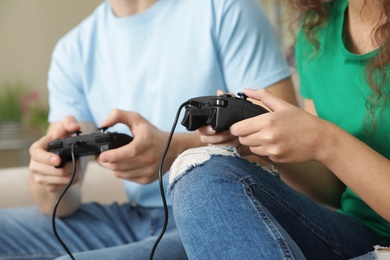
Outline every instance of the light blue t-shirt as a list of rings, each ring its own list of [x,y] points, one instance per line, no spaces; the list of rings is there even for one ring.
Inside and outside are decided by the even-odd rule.
[[[73,115],[80,121],[92,121],[99,127],[112,109],[117,108],[140,113],[143,117],[163,131],[170,131],[180,104],[193,97],[215,95],[217,89],[238,93],[245,88],[263,88],[290,76],[290,71],[281,52],[277,37],[263,10],[257,0],[159,0],[153,6],[143,13],[118,19],[113,13],[108,0],[106,0],[87,18],[59,41],[53,53],[48,81],[50,110],[49,122],[61,121],[65,116]],[[132,202],[147,207],[162,206],[158,181],[145,185],[125,181],[126,194]],[[127,126],[119,124],[109,130],[131,134]],[[175,132],[187,131],[179,122]],[[164,180],[167,184],[166,173]]]

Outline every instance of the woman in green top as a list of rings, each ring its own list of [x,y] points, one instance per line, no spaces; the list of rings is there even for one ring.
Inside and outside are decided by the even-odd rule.
[[[271,112],[233,124],[228,132],[216,133],[207,126],[199,129],[203,142],[216,145],[226,144],[238,147],[209,146],[186,151],[173,164],[170,174],[170,189],[175,217],[189,259],[349,259],[368,253],[377,245],[388,246],[390,242],[390,44],[390,5],[388,0],[336,0],[332,1],[312,0],[290,0],[290,5],[300,12],[302,25],[296,40],[296,60],[305,111],[291,105],[274,96],[265,90],[245,90],[246,95],[263,103]],[[243,155],[254,154],[259,155],[269,167],[260,167],[240,157],[237,150]]]

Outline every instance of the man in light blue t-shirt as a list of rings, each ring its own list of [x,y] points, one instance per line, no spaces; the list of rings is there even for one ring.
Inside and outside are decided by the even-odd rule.
[[[53,205],[69,181],[72,173],[72,162],[60,170],[53,167],[60,164],[60,157],[47,151],[47,145],[52,139],[69,136],[72,131],[81,130],[84,134],[96,131],[96,127],[111,126],[109,130],[130,134],[135,138],[131,143],[121,148],[104,152],[96,159],[100,165],[113,171],[113,178],[123,178],[129,202],[122,205],[81,204],[80,185],[83,175],[85,157],[81,158],[77,178],[62,200],[57,213],[57,230],[68,249],[78,259],[146,259],[164,223],[164,214],[158,180],[158,168],[178,107],[185,101],[194,97],[217,94],[218,89],[235,93],[247,88],[268,88],[283,99],[295,102],[289,69],[283,57],[275,34],[263,10],[257,0],[238,1],[234,0],[140,0],[136,1],[116,0],[106,0],[88,17],[59,41],[53,53],[48,80],[50,109],[48,134],[31,146],[31,168],[30,190],[39,208],[23,208],[0,211],[0,259],[17,258],[30,259],[36,257],[40,259],[52,259],[66,254],[65,250],[53,237],[50,221]],[[178,237],[168,198],[169,218],[167,230],[155,253],[155,259],[182,259],[187,257]],[[166,172],[178,154],[189,148],[202,145],[197,134],[187,132],[179,123],[164,164]]]

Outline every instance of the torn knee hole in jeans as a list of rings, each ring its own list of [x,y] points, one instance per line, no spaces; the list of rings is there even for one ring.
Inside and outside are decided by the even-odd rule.
[[[229,146],[203,146],[205,147],[194,148],[187,150],[178,156],[178,158],[174,162],[171,167],[169,175],[169,183],[172,184],[174,180],[181,176],[193,168],[197,166],[201,165],[210,159],[213,155],[225,156],[240,157],[240,155],[237,151],[235,147]]]
[[[195,167],[203,164],[214,156],[220,156],[241,157],[235,147],[231,146],[203,146],[205,147],[193,148],[185,151],[181,154],[178,157],[174,162],[171,167],[169,175],[169,185],[171,186],[175,180],[177,180],[186,173]],[[273,175],[279,175],[278,171],[274,167],[271,163],[267,166],[256,164],[267,172]]]
[[[374,247],[374,251],[375,255],[379,260],[384,259],[390,259],[390,247],[385,247],[377,245],[375,246]]]

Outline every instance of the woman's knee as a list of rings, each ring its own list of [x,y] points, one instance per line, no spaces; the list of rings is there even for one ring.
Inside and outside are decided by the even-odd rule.
[[[169,191],[171,192],[179,186],[189,189],[195,185],[198,190],[203,183],[207,184],[210,180],[207,178],[215,178],[222,175],[218,172],[223,172],[225,167],[230,161],[232,157],[241,157],[236,151],[234,147],[224,146],[204,146],[206,147],[195,148],[187,150],[180,155],[177,158],[172,165],[169,175]]]

